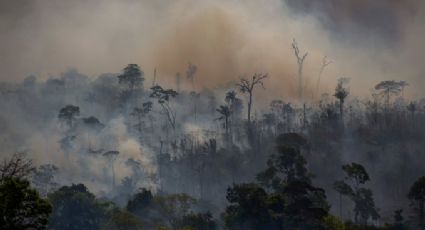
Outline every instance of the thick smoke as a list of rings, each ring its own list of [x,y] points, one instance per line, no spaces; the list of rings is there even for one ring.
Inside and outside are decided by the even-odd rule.
[[[266,3],[257,1],[196,1],[192,0],[176,1],[163,0],[159,1],[58,1],[54,2],[38,0],[34,1],[12,1],[2,2],[0,14],[1,19],[0,30],[4,32],[0,42],[2,52],[0,64],[2,70],[1,79],[21,79],[27,75],[34,74],[41,78],[62,72],[69,67],[76,67],[82,72],[94,76],[103,72],[115,72],[128,63],[139,63],[145,71],[149,80],[157,67],[159,81],[165,83],[178,72],[184,73],[188,61],[200,66],[196,82],[197,87],[213,87],[255,72],[268,72],[271,76],[267,88],[279,96],[296,96],[296,63],[290,45],[293,38],[297,39],[302,50],[310,51],[305,66],[307,94],[311,94],[319,71],[322,57],[326,55],[335,62],[325,70],[322,91],[333,89],[335,80],[342,76],[352,78],[352,89],[360,94],[369,94],[369,88],[363,85],[372,85],[383,79],[407,80],[413,86],[411,96],[421,96],[421,90],[425,83],[421,78],[423,68],[419,61],[424,58],[419,39],[423,33],[421,22],[424,18],[422,1],[388,1],[379,3],[375,1],[287,1],[273,0]]]

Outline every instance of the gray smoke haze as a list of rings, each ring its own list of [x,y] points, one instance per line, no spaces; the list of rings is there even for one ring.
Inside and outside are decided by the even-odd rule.
[[[310,51],[305,65],[306,85],[307,90],[312,89],[318,74],[322,57],[326,55],[335,62],[325,72],[322,91],[332,90],[338,77],[351,77],[351,89],[358,95],[368,94],[373,85],[382,79],[407,80],[411,85],[407,96],[418,97],[424,95],[420,89],[425,86],[422,76],[424,72],[422,61],[425,57],[421,39],[425,32],[422,24],[425,16],[424,5],[419,0],[397,1],[344,1],[326,0],[316,1],[274,0],[266,1],[197,1],[191,0],[175,1],[165,0],[155,1],[113,0],[71,1],[22,0],[24,1],[0,1],[0,51],[1,80],[19,80],[32,73],[43,80],[72,66],[91,77],[106,72],[117,72],[128,63],[139,63],[150,81],[154,68],[158,68],[159,80],[164,83],[177,72],[184,72],[189,60],[200,67],[196,83],[199,88],[216,86],[254,72],[269,72],[271,77],[266,86],[278,96],[295,96],[296,64],[290,45],[293,38],[298,40],[302,51]]]

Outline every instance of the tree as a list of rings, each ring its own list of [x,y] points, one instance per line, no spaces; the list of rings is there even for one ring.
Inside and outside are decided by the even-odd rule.
[[[360,223],[366,225],[369,219],[377,220],[380,216],[379,215],[373,199],[373,194],[371,190],[359,186],[361,186],[371,179],[363,166],[359,164],[355,163],[350,163],[352,164],[343,165],[342,168],[346,176],[344,181],[336,181],[334,184],[334,189],[342,195],[348,196],[355,204],[354,209],[355,218],[354,216],[355,223]],[[350,183],[351,185],[347,184]]]
[[[82,184],[73,185],[69,186],[64,186],[53,193],[49,194],[48,198],[53,207],[53,211],[49,219],[48,229],[75,230],[100,230],[103,223],[108,215],[108,209],[109,203],[103,203],[97,200],[93,194]]]
[[[163,114],[167,117],[168,123],[175,131],[176,119],[176,112],[171,105],[170,100],[178,95],[179,94],[175,91],[171,89],[163,89],[161,86],[157,85],[151,88],[152,92],[150,96],[152,98],[158,99],[157,100],[158,104],[161,106]]]
[[[34,168],[32,164],[32,161],[26,158],[24,153],[14,153],[10,159],[4,159],[0,166],[0,180],[4,180],[10,178],[20,179],[24,179],[31,174],[34,170]]]
[[[189,62],[188,65],[186,73],[187,80],[188,78],[191,82],[192,86],[192,90],[195,91],[195,85],[194,83],[195,79],[195,75],[197,71],[197,69],[198,69],[196,65],[193,65],[193,64]]]
[[[421,176],[423,177],[418,178],[411,187],[408,194],[408,198],[411,202],[411,204],[414,208],[414,210],[417,216],[418,224],[421,230],[425,229],[425,176]]]
[[[281,135],[277,140],[277,146],[278,154],[272,155],[267,163],[267,169],[257,175],[257,180],[259,184],[254,183],[238,185],[234,185],[228,189],[227,198],[230,204],[226,209],[224,216],[226,227],[237,230],[248,229],[323,229],[323,219],[328,215],[329,207],[326,200],[325,190],[312,186],[310,179],[311,175],[308,173],[305,160],[300,153],[299,145],[294,145],[286,141],[286,135]]]
[[[112,176],[112,189],[115,189],[115,176],[114,163],[116,159],[116,158],[119,154],[119,151],[108,151],[104,153],[103,152],[103,156],[105,156],[108,160],[111,168]]]
[[[146,214],[146,210],[152,206],[154,202],[154,198],[152,194],[148,189],[142,188],[135,194],[134,194],[132,198],[128,200],[126,208],[128,211],[138,216],[142,216]]]
[[[57,188],[58,184],[54,179],[55,175],[58,173],[59,169],[58,167],[52,164],[46,164],[38,167],[34,172],[32,176],[32,180],[31,181],[34,186],[39,192],[43,197],[46,197],[48,193]]]
[[[417,106],[415,102],[410,102],[407,107],[407,110],[411,113],[412,123],[413,121],[414,123],[415,113],[417,110]]]
[[[0,179],[0,211],[1,215],[0,220],[0,229],[7,230],[18,230],[35,229],[39,230],[44,229],[47,224],[48,218],[52,210],[52,208],[48,201],[40,197],[36,190],[31,188],[29,182],[25,179],[10,177]]]
[[[343,115],[345,98],[349,95],[349,93],[348,89],[343,86],[350,81],[349,80],[348,78],[340,78],[339,77],[337,86],[336,86],[334,95],[339,101],[340,118],[342,123],[343,123]]]
[[[322,62],[320,70],[318,76],[317,84],[316,85],[316,94],[319,94],[321,77],[325,69],[328,65],[332,64],[332,61],[328,60],[326,55],[322,58]]]
[[[299,79],[298,88],[299,98],[302,103],[303,103],[303,92],[304,88],[303,77],[303,68],[304,62],[308,54],[308,52],[301,56],[300,53],[298,45],[295,39],[293,39],[292,46],[293,51],[294,49],[294,54],[297,60],[298,68],[298,81]]]
[[[110,218],[106,223],[102,225],[102,230],[141,230],[145,229],[142,223],[137,217],[130,213],[125,211],[117,210],[112,213],[112,214]]]
[[[141,108],[137,107],[134,108],[132,113],[130,115],[136,118],[137,122],[135,126],[135,127],[139,133],[139,135],[141,135],[143,126],[144,124],[143,120],[149,113],[152,109],[153,103],[151,102],[146,102],[144,103],[143,103]]]
[[[83,123],[85,127],[87,132],[87,136],[89,144],[89,149],[91,149],[91,146],[90,133],[93,132],[95,133],[100,131],[101,130],[105,127],[96,117],[92,116],[85,118],[83,118]]]
[[[144,73],[143,72],[137,64],[128,64],[123,70],[122,74],[118,76],[119,82],[120,83],[118,84],[125,85],[129,91],[133,94],[133,91],[139,88],[143,85],[144,77],[143,78]]]
[[[228,138],[229,132],[229,119],[232,113],[229,107],[225,105],[221,105],[220,107],[215,110],[221,115],[221,116],[216,119],[220,120],[224,120],[224,127],[226,135],[226,138]]]
[[[252,229],[252,230],[269,229],[274,225],[272,218],[269,214],[267,202],[267,194],[265,190],[254,183],[247,184],[235,185],[227,190],[227,194],[226,197],[230,205],[226,207],[224,219],[227,229],[235,230]]]
[[[58,116],[59,120],[65,123],[69,127],[67,128],[72,128],[76,117],[80,115],[80,108],[77,106],[72,105],[68,105],[60,109]]]
[[[210,212],[204,213],[190,213],[185,215],[179,220],[177,224],[177,228],[182,230],[186,229],[195,230],[215,230],[216,228],[216,224]]]
[[[375,86],[375,90],[379,91],[379,95],[381,95],[385,100],[385,109],[388,110],[390,102],[390,97],[393,95],[399,95],[402,91],[408,84],[404,81],[396,81],[390,80],[392,81],[382,81]]]
[[[238,86],[240,91],[245,94],[246,92],[248,95],[248,128],[250,128],[251,124],[251,114],[253,99],[253,93],[256,85],[261,85],[264,89],[264,85],[263,80],[269,76],[266,74],[254,74],[251,79],[252,80],[249,80],[245,78],[241,78],[239,83],[236,85]]]
[[[140,90],[143,86],[144,78],[144,73],[137,64],[129,64],[123,69],[122,74],[121,74],[117,76],[118,78],[118,83],[124,87],[124,88],[123,92],[122,90],[120,96],[123,101],[126,102],[131,100],[132,106],[136,106],[137,98],[135,93]]]

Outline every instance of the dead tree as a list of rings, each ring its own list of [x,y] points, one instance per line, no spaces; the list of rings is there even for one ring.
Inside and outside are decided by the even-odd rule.
[[[19,179],[24,178],[30,175],[35,169],[32,164],[32,161],[26,158],[24,153],[14,153],[10,159],[5,159],[0,165],[0,180],[3,180],[9,178],[15,178]]]
[[[327,56],[324,56],[322,60],[322,62],[320,70],[318,76],[316,87],[316,95],[319,94],[321,77],[323,73],[325,68],[333,62],[329,60],[328,61]]]
[[[247,116],[248,122],[248,127],[252,126],[251,125],[251,114],[253,99],[253,93],[256,85],[260,85],[264,88],[263,80],[269,76],[266,74],[254,74],[251,79],[252,80],[249,80],[245,78],[241,78],[239,83],[237,84],[236,84],[239,88],[240,91],[245,94],[246,92],[248,95],[248,118]]]
[[[301,56],[300,53],[298,45],[295,39],[293,39],[292,47],[294,51],[294,54],[297,60],[298,68],[298,88],[299,98],[302,103],[303,103],[303,87],[304,89],[303,82],[303,65],[306,58],[308,54],[308,52]]]

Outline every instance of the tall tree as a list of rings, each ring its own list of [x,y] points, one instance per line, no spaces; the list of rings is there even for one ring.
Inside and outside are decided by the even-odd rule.
[[[391,96],[395,95],[395,96],[399,95],[407,84],[405,81],[396,81],[390,80],[392,81],[382,81],[375,86],[375,90],[379,91],[379,95],[381,95],[385,100],[385,108],[387,112],[390,104],[390,100]]]
[[[192,90],[195,91],[195,75],[198,69],[198,67],[189,62],[188,65],[186,72],[186,76],[191,82],[192,86]]]
[[[71,129],[73,126],[76,117],[80,115],[80,108],[77,106],[72,105],[68,105],[60,109],[58,116],[59,120],[63,122]]]
[[[304,99],[303,96],[304,85],[303,80],[303,68],[304,62],[308,54],[308,52],[307,51],[304,55],[300,54],[300,50],[299,49],[298,44],[294,38],[292,44],[292,49],[294,50],[294,54],[297,60],[298,68],[298,88],[299,98],[302,104]]]
[[[137,64],[129,64],[123,69],[122,74],[121,74],[116,77],[118,77],[118,81],[120,85],[124,86],[124,90],[121,92],[121,96],[125,101],[130,100],[132,101],[132,105],[135,106],[136,104],[136,97],[135,92],[143,87],[144,77],[144,73]]]
[[[343,165],[342,168],[345,174],[345,180],[337,181],[334,184],[334,188],[337,192],[341,194],[349,197],[355,204],[354,208],[354,212],[355,216],[354,218],[355,222],[365,225],[369,219],[377,220],[380,216],[379,215],[373,199],[373,194],[371,190],[360,186],[364,184],[371,179],[370,178],[365,168],[360,164],[354,163],[350,163],[352,164]]]
[[[229,118],[231,115],[232,114],[230,109],[229,107],[225,105],[221,105],[220,107],[215,110],[220,114],[220,117],[216,118],[219,120],[224,120],[224,125],[223,125],[225,130],[226,138],[228,138],[229,132]]]
[[[119,151],[108,151],[104,153],[103,152],[103,156],[107,158],[109,162],[112,174],[112,189],[115,189],[116,186],[115,181],[115,173],[114,164],[117,157],[119,155]]]
[[[252,76],[250,80],[249,80],[245,78],[241,78],[239,83],[236,85],[238,86],[240,91],[245,94],[245,93],[248,94],[248,113],[247,117],[248,123],[248,127],[252,126],[251,125],[251,114],[253,99],[253,93],[256,85],[261,85],[264,89],[264,84],[263,80],[269,76],[266,74],[257,74],[257,73]]]
[[[326,55],[322,59],[321,67],[319,71],[316,87],[316,92],[314,93],[319,94],[320,92],[320,83],[322,75],[325,69],[328,65],[332,64],[332,61],[328,60]]]
[[[143,78],[144,73],[143,72],[137,64],[128,64],[123,70],[122,74],[118,76],[119,82],[119,84],[126,86],[127,90],[129,90],[133,95],[134,90],[135,90],[143,86],[144,76]]]
[[[347,78],[339,78],[338,81],[337,86],[336,86],[334,95],[339,101],[340,118],[342,123],[343,123],[343,119],[344,103],[346,98],[349,94],[349,92],[347,88],[345,88],[345,83],[346,85],[349,81],[349,79]]]
[[[172,128],[174,130],[175,130],[176,122],[176,110],[172,107],[171,103],[171,99],[177,96],[178,94],[177,92],[172,89],[165,89],[158,85],[155,86],[151,88],[152,92],[150,96],[152,98],[158,99],[157,100],[158,104],[161,106],[163,114],[166,116],[168,123]]]

